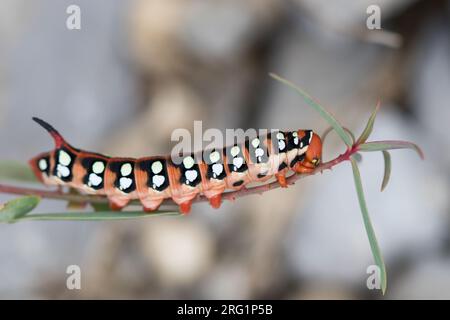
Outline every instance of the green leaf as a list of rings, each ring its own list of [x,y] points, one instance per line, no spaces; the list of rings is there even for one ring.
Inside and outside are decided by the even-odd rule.
[[[181,213],[170,211],[156,211],[153,213],[146,213],[142,211],[126,211],[116,212],[106,211],[102,212],[74,212],[60,213],[38,214],[32,214],[24,217],[20,220],[42,220],[46,221],[59,220],[82,221],[97,221],[124,220],[140,218],[149,218],[159,216],[179,216]]]
[[[343,127],[344,131],[346,131],[351,138],[352,142],[352,146],[355,142],[355,137],[352,131],[345,127]]]
[[[375,120],[376,116],[381,104],[379,100],[373,112],[366,125],[366,126],[361,135],[358,139],[356,143],[358,145],[363,143],[366,142],[371,133],[372,133]]]
[[[0,160],[0,179],[4,180],[8,180],[26,182],[32,182],[36,183],[38,181],[34,174],[29,166],[23,164],[18,162],[6,160]]]
[[[385,150],[382,151],[383,155],[384,161],[385,166],[383,179],[381,187],[381,191],[383,191],[386,187],[388,183],[390,178],[391,168],[391,157],[389,152]]]
[[[388,150],[395,149],[411,149],[416,151],[423,161],[424,155],[421,149],[415,144],[410,142],[402,141],[388,140],[386,141],[377,141],[369,142],[362,144],[358,146],[358,151],[368,152]]]
[[[322,118],[324,118],[335,131],[348,147],[352,147],[352,142],[350,137],[339,122],[327,111],[319,104],[308,94],[300,88],[288,80],[281,77],[273,73],[270,73],[270,76],[275,79],[294,89],[304,100],[320,114]]]
[[[329,134],[333,129],[332,127],[328,127],[322,134],[321,136],[322,142],[323,143],[324,143],[326,139]]]
[[[369,241],[371,249],[376,265],[380,268],[381,274],[381,287],[383,295],[385,294],[387,286],[387,278],[385,265],[383,259],[376,237],[370,218],[366,203],[362,185],[360,172],[355,159],[352,156],[350,159],[353,171],[354,180],[356,189],[361,211],[363,218],[364,224]]]
[[[24,217],[36,207],[40,203],[40,198],[36,196],[24,196],[10,201],[1,206],[0,211],[0,222],[6,222],[10,223],[19,220]]]

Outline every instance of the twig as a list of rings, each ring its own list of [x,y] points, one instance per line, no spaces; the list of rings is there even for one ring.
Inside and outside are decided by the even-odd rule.
[[[57,190],[53,191],[33,188],[20,187],[2,184],[0,184],[0,192],[3,193],[21,195],[35,195],[42,198],[60,200],[77,203],[108,204],[108,199],[103,196],[70,194]],[[320,165],[316,169],[310,173],[304,174],[293,174],[286,179],[287,183],[291,185],[300,179],[323,171],[329,169],[338,164],[349,159],[349,157],[357,151],[355,147],[347,149],[347,151],[336,158]],[[278,181],[273,181],[273,182],[249,188],[244,188],[240,190],[227,192],[223,193],[222,198],[226,200],[230,200],[254,194],[261,194],[270,190],[276,189],[280,187]],[[200,195],[192,201],[195,202],[204,202],[209,200],[205,196]],[[176,204],[170,199],[166,199],[163,204],[166,205],[172,205]],[[133,201],[130,205],[138,205],[140,201]]]

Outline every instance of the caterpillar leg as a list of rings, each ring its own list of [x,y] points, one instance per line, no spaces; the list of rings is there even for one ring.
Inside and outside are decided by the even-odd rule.
[[[179,205],[179,209],[182,214],[187,215],[191,210],[192,200],[188,200],[190,201],[186,201],[180,204]]]
[[[109,205],[112,211],[120,211],[125,207],[127,206],[130,200],[128,199],[122,199],[112,198],[114,199],[109,199]]]
[[[314,168],[310,168],[302,165],[301,163],[297,163],[293,168],[294,171],[298,174],[306,173],[310,173],[314,171]]]
[[[151,213],[158,209],[161,205],[164,200],[163,198],[150,200],[146,198],[142,199],[141,198],[142,207],[143,205],[143,210],[147,213]]]
[[[287,188],[288,186],[286,179],[285,173],[278,173],[276,174],[275,175],[275,176],[278,182],[282,188]]]
[[[155,207],[143,207],[144,212],[147,213],[152,213],[156,211],[157,209],[158,211],[159,206]]]
[[[208,199],[211,206],[215,209],[216,209],[220,208],[222,200],[222,195],[220,194],[218,194]]]
[[[147,205],[143,206],[143,210],[147,213],[152,213],[157,210],[158,210],[161,204],[161,202],[158,202],[160,203],[150,206]]]

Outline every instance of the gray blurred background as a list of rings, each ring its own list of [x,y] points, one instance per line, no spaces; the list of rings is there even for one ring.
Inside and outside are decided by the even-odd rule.
[[[30,121],[32,116],[39,116],[55,125],[74,146],[120,156],[163,155],[171,150],[170,135],[174,128],[193,128],[193,120],[203,120],[203,128],[312,128],[322,133],[328,125],[293,92],[270,78],[268,72],[276,72],[297,83],[336,115],[348,127],[359,134],[379,98],[383,102],[372,139],[402,139],[417,142],[425,151],[427,161],[421,162],[412,151],[394,151],[391,183],[383,193],[379,192],[383,171],[382,154],[366,154],[360,164],[369,208],[387,266],[389,283],[386,298],[450,298],[449,186],[450,138],[447,127],[450,117],[450,1],[250,0],[70,0],[1,0],[0,11],[0,158],[22,161],[53,147],[48,135]],[[354,188],[351,169],[345,162],[330,172],[305,179],[286,190],[276,190],[223,205],[217,212],[205,204],[195,204],[191,216],[178,218],[162,217],[124,222],[29,222],[0,226],[0,298],[244,298],[302,299],[307,298],[381,298],[380,292],[366,289],[367,267],[373,263]],[[380,5],[382,29],[396,34],[368,31],[366,8],[372,4]],[[66,289],[67,265],[80,265],[82,274],[82,290]],[[81,7],[81,30],[66,29],[67,7],[73,3]],[[343,151],[342,142],[331,136],[325,146],[325,160]],[[43,201],[37,212],[65,211],[63,202]],[[0,201],[12,198],[1,194]]]

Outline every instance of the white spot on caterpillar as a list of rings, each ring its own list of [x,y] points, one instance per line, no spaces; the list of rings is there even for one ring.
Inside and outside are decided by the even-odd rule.
[[[121,179],[120,177],[119,183],[120,187],[118,188],[121,190],[125,190],[129,188],[132,185],[133,181],[132,179],[126,177],[122,177]]]
[[[217,164],[217,163],[213,165],[212,164],[212,169],[214,177],[214,178],[221,175],[223,171],[223,165],[221,164]]]
[[[151,167],[152,173],[156,174],[160,173],[163,169],[163,165],[162,165],[161,161],[156,161],[152,163]]]
[[[195,163],[194,160],[191,156],[189,156],[183,159],[183,164],[186,169],[189,169],[193,167]]]
[[[72,160],[70,156],[66,151],[62,150],[59,151],[58,163],[64,166],[68,166],[70,164]]]
[[[57,167],[57,175],[59,178],[63,177],[65,178],[69,176],[70,176],[70,172],[69,168],[60,164],[58,164]]]
[[[157,188],[164,184],[165,180],[165,177],[161,175],[156,175],[152,177],[153,188]]]
[[[309,140],[309,145],[311,143],[313,135],[312,131],[309,132],[310,135]]]
[[[215,163],[219,161],[220,160],[220,156],[219,152],[215,151],[210,154],[210,159],[212,163]]]
[[[262,157],[264,154],[264,150],[261,148],[259,148],[255,150],[255,155],[258,157]]]
[[[99,174],[103,173],[104,169],[105,171],[105,166],[103,162],[99,161],[95,162],[92,166],[92,170],[95,174]]]
[[[245,160],[241,157],[237,157],[239,158],[233,158],[233,164],[235,167],[235,169],[239,168],[243,165],[244,161]]]
[[[240,152],[240,148],[237,146],[233,146],[230,151],[231,155],[234,157],[236,157]]]
[[[260,140],[257,138],[255,138],[251,143],[254,148],[257,148],[260,144]]]
[[[47,160],[45,159],[40,159],[38,163],[38,166],[41,171],[43,171],[47,170],[48,166]]]
[[[96,174],[95,173],[91,173],[89,176],[88,186],[90,187],[95,186],[95,187],[100,185],[102,182],[102,178]]]
[[[196,170],[189,170],[185,172],[185,176],[187,181],[186,181],[189,185],[189,181],[190,182],[196,181],[195,180],[198,176],[198,174]]]
[[[277,139],[282,140],[285,138],[283,133],[279,132],[278,132],[276,136]]]
[[[284,150],[286,145],[285,146],[285,141],[283,140],[279,140],[278,143],[279,149],[280,151]]]
[[[126,163],[122,165],[120,171],[121,175],[125,177],[129,176],[132,172],[132,165],[130,163]]]
[[[293,133],[292,131],[292,136],[294,137],[293,142],[296,146],[297,145],[299,144],[298,132],[294,131]]]

